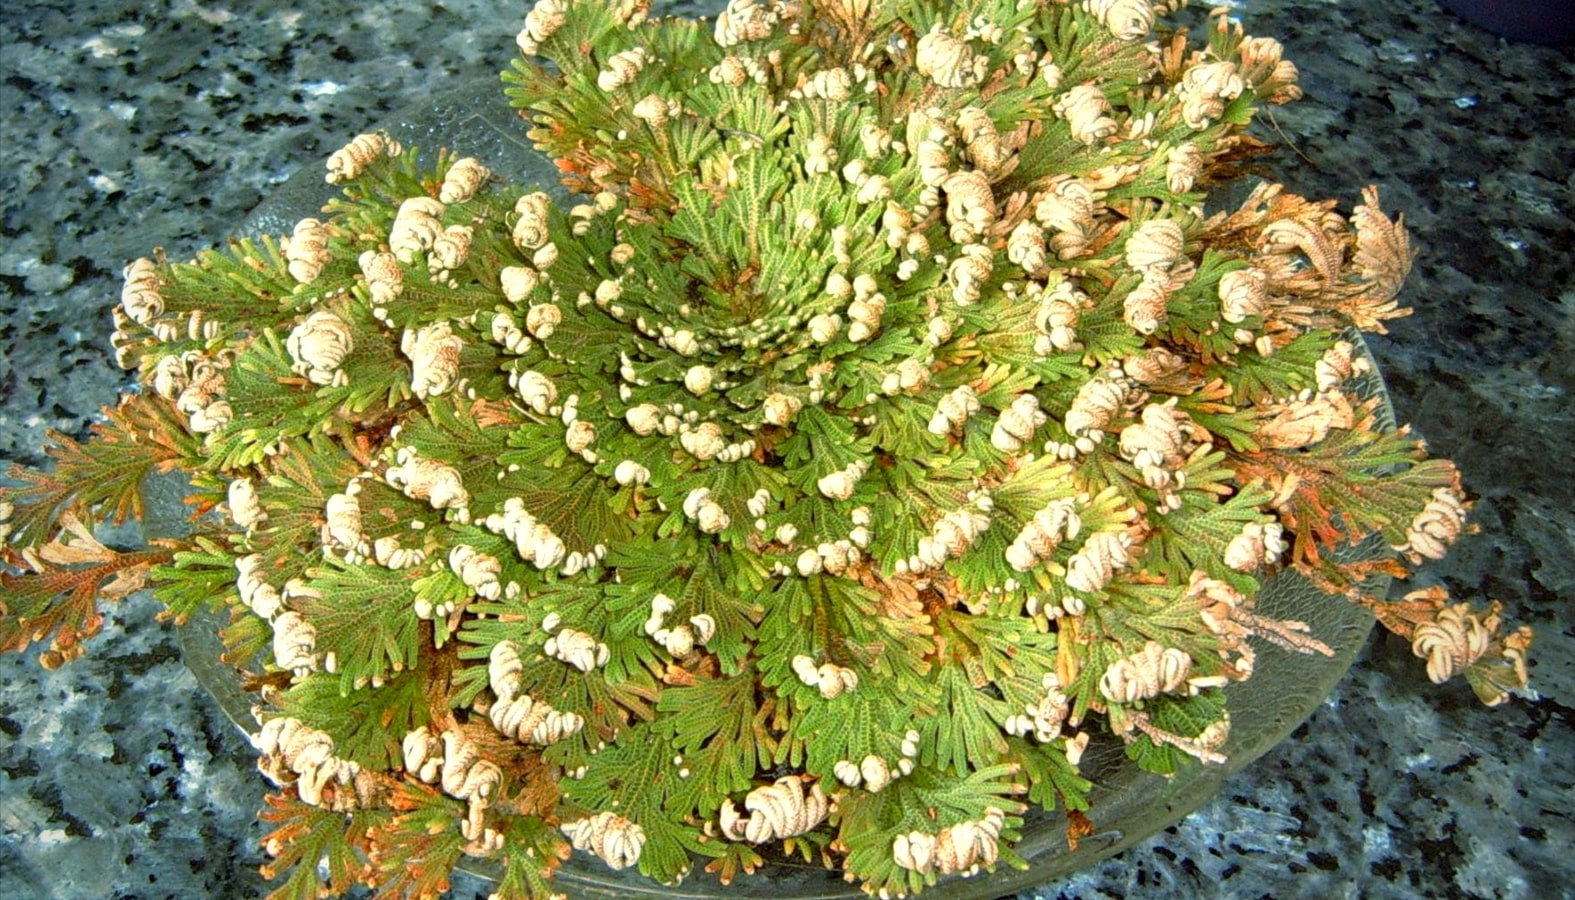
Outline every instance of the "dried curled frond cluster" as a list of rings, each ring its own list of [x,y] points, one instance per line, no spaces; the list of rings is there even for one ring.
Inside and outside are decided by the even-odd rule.
[[[720,814],[720,832],[730,840],[742,840],[757,844],[784,839],[809,832],[825,820],[829,811],[829,799],[818,783],[805,786],[802,776],[790,775],[777,779],[773,784],[754,789],[745,796],[743,814],[730,800],[723,803]]]
[[[325,789],[333,784],[349,790],[369,791],[365,781],[358,781],[362,770],[356,762],[335,756],[333,739],[328,733],[307,726],[298,719],[280,716],[264,723],[253,742],[260,755],[258,769],[276,784],[293,783],[302,801],[312,805],[325,805]]]
[[[1490,703],[1525,685],[1529,632],[1431,590],[1386,603],[1366,577],[1439,558],[1471,526],[1458,472],[1386,422],[1358,330],[1383,330],[1412,259],[1409,238],[1369,189],[1349,217],[1265,182],[1237,205],[1204,215],[1206,192],[1258,146],[1244,131],[1259,106],[1294,99],[1296,72],[1274,40],[1250,37],[1220,9],[1200,46],[1161,33],[1172,3],[891,0],[732,0],[714,23],[650,20],[641,0],[538,0],[524,17],[510,91],[573,197],[446,151],[423,157],[380,132],[358,136],[327,161],[343,195],[286,234],[175,263],[158,256],[127,265],[114,346],[145,388],[125,401],[116,452],[61,457],[78,486],[0,491],[0,528],[28,586],[73,565],[104,577],[104,596],[145,580],[180,618],[207,602],[228,606],[231,655],[255,668],[279,858],[311,828],[350,829],[300,846],[346,848],[374,888],[439,884],[463,852],[500,861],[506,898],[544,897],[569,850],[673,884],[705,856],[726,878],[778,848],[822,859],[877,896],[906,896],[951,876],[1019,864],[1026,798],[1081,808],[1091,788],[1077,770],[1091,741],[1123,746],[1138,767],[1165,774],[1232,753],[1229,686],[1252,677],[1261,653],[1333,654],[1316,622],[1283,621],[1257,605],[1271,580],[1294,577],[1371,607],[1409,641],[1435,681],[1461,675]],[[193,476],[196,531],[149,560],[59,539],[68,514],[137,512],[142,473],[178,466]],[[97,627],[75,599],[11,605],[9,572],[2,644],[20,647],[55,629],[68,644]],[[293,895],[314,894],[317,859],[298,854]]]

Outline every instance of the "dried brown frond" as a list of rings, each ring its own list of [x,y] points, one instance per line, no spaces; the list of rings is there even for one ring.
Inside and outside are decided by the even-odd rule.
[[[1386,217],[1379,206],[1379,198],[1376,186],[1369,186],[1363,190],[1363,202],[1354,208],[1351,220],[1356,230],[1357,248],[1353,260],[1362,278],[1392,297],[1409,273],[1414,257],[1402,213],[1392,220]]]
[[[1283,255],[1292,250],[1300,251],[1321,276],[1326,287],[1335,286],[1342,263],[1341,243],[1310,216],[1279,219],[1264,227],[1259,238],[1259,249],[1269,255]]]

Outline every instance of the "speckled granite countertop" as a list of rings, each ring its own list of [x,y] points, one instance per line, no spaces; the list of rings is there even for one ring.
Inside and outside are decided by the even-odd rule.
[[[1555,898],[1575,891],[1575,707],[1575,489],[1567,471],[1575,451],[1575,225],[1575,50],[1509,44],[1457,21],[1427,0],[1253,0],[1231,4],[1250,32],[1280,36],[1301,68],[1307,100],[1272,115],[1296,147],[1279,155],[1291,189],[1352,204],[1369,181],[1382,186],[1386,209],[1403,209],[1423,255],[1403,297],[1417,312],[1373,343],[1402,419],[1464,468],[1481,530],[1422,578],[1500,599],[1539,632],[1533,681],[1542,696],[1485,711],[1460,684],[1433,690],[1403,642],[1374,638],[1357,667],[1295,737],[1228,782],[1218,799],[1179,825],[1096,868],[1023,897],[1311,896]],[[37,0],[0,11],[0,461],[36,461],[46,427],[78,434],[125,381],[106,353],[121,265],[157,245],[182,259],[215,240],[301,166],[314,166],[351,135],[438,89],[502,68],[525,5],[465,0],[309,5],[182,0]],[[53,674],[14,656],[0,657],[0,898],[239,898],[265,895],[254,813],[264,790],[249,748],[183,667],[171,630],[155,622],[153,602],[133,600],[116,609],[95,653]],[[453,896],[482,898],[486,889],[465,882]]]

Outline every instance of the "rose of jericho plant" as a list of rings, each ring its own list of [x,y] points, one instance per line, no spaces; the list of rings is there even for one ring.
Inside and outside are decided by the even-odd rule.
[[[1467,524],[1458,474],[1351,388],[1369,366],[1354,337],[1406,312],[1394,299],[1412,259],[1405,230],[1368,189],[1349,217],[1265,183],[1222,213],[1204,214],[1207,192],[1262,147],[1244,132],[1259,106],[1299,96],[1281,46],[1216,15],[1201,46],[1157,27],[1149,1],[734,0],[716,21],[653,20],[632,0],[540,0],[526,17],[507,91],[581,203],[568,207],[443,150],[426,156],[382,134],[361,134],[327,161],[341,196],[283,237],[236,241],[182,264],[157,256],[127,266],[115,348],[140,381],[84,443],[55,435],[52,472],[14,469],[0,501],[7,538],[0,643],[17,651],[47,638],[46,667],[74,658],[101,621],[96,605],[148,585],[178,621],[209,605],[229,613],[222,639],[257,696],[259,767],[279,788],[263,811],[282,898],[373,884],[386,896],[433,896],[465,854],[499,861],[498,898],[546,897],[571,847],[671,883],[700,862],[727,879],[755,869],[769,846],[825,863],[880,896],[914,893],[943,876],[1011,865],[1028,804],[1098,822],[1077,765],[1092,732],[1119,735],[1136,767],[1160,773],[1219,761],[1230,723],[1223,686],[1252,677],[1255,640],[1300,652],[1330,652],[1306,626],[1254,612],[1259,586],[1287,568],[1408,638],[1435,682],[1462,675],[1488,704],[1525,685],[1528,632],[1429,588],[1390,602],[1370,580],[1440,556]],[[140,516],[145,476],[174,468],[190,475],[193,533],[122,553],[95,541],[87,523]],[[1338,552],[1372,537],[1376,556]]]

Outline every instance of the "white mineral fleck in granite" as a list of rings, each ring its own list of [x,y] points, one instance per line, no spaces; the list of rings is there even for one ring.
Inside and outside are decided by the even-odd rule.
[[[1575,112],[1575,50],[1512,45],[1454,20],[1431,2],[1254,0],[1230,4],[1251,33],[1278,36],[1300,68],[1308,99],[1270,114],[1298,148],[1272,160],[1293,191],[1352,203],[1367,182],[1381,185],[1386,210],[1404,210],[1422,256],[1401,298],[1417,311],[1373,343],[1402,419],[1463,468],[1481,529],[1425,577],[1498,599],[1539,632],[1532,679],[1542,699],[1482,710],[1461,684],[1432,689],[1404,642],[1376,637],[1353,672],[1293,738],[1226,783],[1218,798],[1192,817],[1109,861],[1021,897],[1567,897],[1575,832],[1575,672],[1570,599],[1575,597],[1575,487],[1557,463],[1575,455],[1575,416],[1569,398],[1575,373]],[[38,0],[0,12],[0,461],[37,462],[46,427],[78,435],[126,382],[107,350],[121,266],[159,246],[181,259],[214,242],[290,175],[442,84],[496,84],[527,4],[469,0],[414,4],[375,0],[302,14],[297,3],[265,0],[239,5]],[[250,748],[182,666],[171,628],[154,622],[155,604],[141,596],[116,607],[88,656],[53,674],[13,655],[0,656],[0,900],[263,897],[256,813],[265,789]],[[454,897],[483,898],[487,888],[461,880]]]

